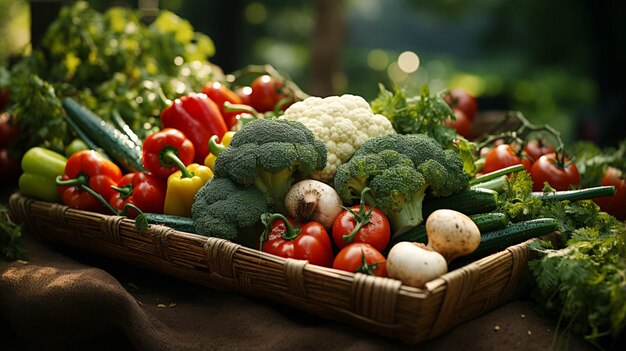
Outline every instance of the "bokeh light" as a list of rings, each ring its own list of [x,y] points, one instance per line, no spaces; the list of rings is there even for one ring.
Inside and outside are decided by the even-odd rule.
[[[415,52],[409,51],[404,51],[399,55],[398,60],[398,67],[404,72],[409,74],[414,72],[418,70],[420,64],[420,60],[418,56]]]

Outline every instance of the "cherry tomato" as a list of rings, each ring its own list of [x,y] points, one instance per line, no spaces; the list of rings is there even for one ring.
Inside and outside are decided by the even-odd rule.
[[[530,173],[533,180],[533,191],[543,191],[544,182],[548,182],[549,185],[556,190],[567,190],[578,187],[580,183],[580,176],[575,163],[569,161],[565,157],[565,167],[561,167],[557,162],[555,153],[550,153],[541,156],[538,160],[534,162]]]
[[[364,213],[369,213],[369,222],[362,226],[351,239],[345,238],[353,232],[361,219],[354,216],[361,217],[360,209],[361,205],[356,205],[349,208],[354,214],[347,210],[342,211],[336,218],[332,227],[332,233],[333,239],[337,247],[341,249],[354,242],[362,242],[370,244],[379,251],[384,251],[389,242],[391,233],[389,221],[383,212],[379,209],[368,206],[364,206]]]
[[[451,89],[444,97],[446,101],[451,108],[455,108],[463,111],[472,122],[476,116],[478,107],[477,101],[475,97],[466,90],[462,88]]]
[[[516,156],[516,148],[509,144],[500,144],[490,150],[487,154],[483,167],[482,172],[486,174],[512,165],[521,164],[525,167],[528,172],[530,172],[532,164],[530,160],[526,157],[524,152],[521,156]]]
[[[227,101],[234,104],[243,104],[242,98],[236,93],[220,82],[207,82],[202,89],[202,92],[215,102],[218,106],[229,130],[236,124],[236,116],[239,112],[226,112],[224,108],[224,102]]]
[[[528,156],[531,161],[533,162],[539,159],[542,155],[555,152],[555,148],[549,143],[542,139],[533,139],[528,141],[524,148],[524,150]]]
[[[302,224],[297,228],[293,226],[294,222],[292,218],[279,217],[271,221],[271,227],[266,239],[263,243],[262,247],[262,251],[282,257],[307,260],[312,264],[328,267],[331,267],[333,260],[333,252],[330,238],[323,225],[317,222],[310,222]],[[285,219],[290,223],[289,227],[286,226]]]
[[[243,86],[236,89],[235,92],[240,98],[241,99],[243,104],[250,106],[252,106],[251,103],[251,98],[252,88],[249,86]]]
[[[471,120],[467,117],[466,113],[459,109],[455,108],[454,107],[453,111],[456,118],[454,121],[451,119],[446,120],[446,126],[451,127],[449,128],[455,129],[458,134],[466,138],[470,137],[472,133],[472,124]]]
[[[259,112],[273,111],[278,103],[283,99],[289,97],[284,91],[284,84],[276,79],[268,75],[263,75],[256,78],[251,85],[252,90],[250,94],[250,105]],[[284,104],[281,109],[286,109],[288,104]]]
[[[604,172],[601,182],[601,186],[614,186],[616,190],[615,196],[598,198],[594,199],[594,202],[599,206],[601,210],[606,212],[621,220],[626,220],[626,183],[624,179],[624,175],[621,170],[613,167],[607,167]]]
[[[0,149],[9,146],[17,137],[19,132],[19,128],[11,119],[9,113],[2,113],[0,116]]]
[[[373,246],[366,243],[358,242],[354,242],[340,250],[336,256],[333,263],[333,268],[354,273],[358,272],[381,277],[387,277],[386,262],[386,258],[377,250]],[[364,258],[366,262],[362,262]]]

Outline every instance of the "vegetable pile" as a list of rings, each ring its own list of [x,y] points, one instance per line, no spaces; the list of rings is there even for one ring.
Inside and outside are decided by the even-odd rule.
[[[626,142],[617,149],[603,150],[583,142],[566,147],[552,127],[532,125],[519,111],[505,114],[521,127],[480,136],[471,128],[478,111],[476,99],[461,88],[432,94],[425,85],[418,96],[410,96],[399,86],[388,90],[381,84],[378,98],[368,103],[363,97],[348,95],[325,97],[307,96],[296,84],[269,66],[251,66],[226,76],[207,60],[214,51],[209,37],[194,32],[187,22],[165,11],[150,25],[144,25],[133,11],[113,8],[102,15],[80,2],[64,9],[45,37],[43,47],[2,72],[11,80],[6,117],[18,131],[11,148],[21,156],[20,192],[31,197],[84,210],[132,217],[140,231],[155,223],[202,235],[221,238],[272,254],[344,271],[397,279],[417,289],[448,271],[532,238],[544,237],[531,246],[538,255],[530,264],[538,302],[563,318],[563,324],[600,345],[609,345],[626,326],[626,227],[626,187],[623,180]],[[12,242],[16,238],[15,229],[5,226]],[[20,257],[20,252],[5,252],[4,257]]]

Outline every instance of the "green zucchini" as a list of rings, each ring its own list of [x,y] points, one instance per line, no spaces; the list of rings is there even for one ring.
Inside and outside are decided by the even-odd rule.
[[[179,231],[191,233],[194,233],[195,231],[192,218],[189,217],[170,215],[154,213],[147,213],[145,212],[142,214],[147,221],[148,224],[153,224],[166,226]]]
[[[491,212],[497,208],[498,202],[498,194],[496,191],[488,189],[477,188],[475,189],[468,189],[453,195],[445,197],[436,197],[425,199],[423,203],[423,207],[422,211],[425,219],[431,213],[438,209],[451,209],[468,215]]]
[[[465,263],[487,256],[496,252],[504,250],[508,247],[521,243],[527,240],[545,235],[553,232],[557,230],[559,226],[557,220],[553,218],[538,218],[530,220],[512,223],[503,228],[487,232],[481,234],[481,240],[477,249],[469,255],[460,258],[455,264]]]
[[[104,150],[108,156],[125,170],[129,172],[146,171],[142,163],[142,152],[141,147],[136,144],[125,134],[116,128],[110,123],[104,120],[82,105],[71,98],[63,98],[63,106],[67,113],[68,117],[78,129],[98,146]]]
[[[469,217],[478,227],[481,233],[503,228],[508,225],[508,218],[504,213],[494,212],[486,213],[471,215]],[[420,225],[406,232],[391,238],[389,247],[397,243],[403,241],[420,242],[426,244],[428,240],[426,231],[424,225]]]

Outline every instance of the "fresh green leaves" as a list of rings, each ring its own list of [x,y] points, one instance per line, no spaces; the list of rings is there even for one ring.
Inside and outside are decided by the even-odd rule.
[[[22,148],[22,151],[34,146],[42,145],[48,148],[61,152],[69,139],[67,131],[67,126],[64,120],[64,112],[59,98],[54,87],[48,82],[41,79],[38,75],[24,71],[16,70],[13,79],[14,84],[11,85],[10,93],[11,99],[14,103],[10,106],[10,111],[20,128],[18,139],[14,144]]]
[[[605,214],[599,214],[597,220],[590,221],[589,225],[574,230],[565,248],[554,249],[550,243],[538,242],[531,247],[541,257],[531,261],[529,267],[536,283],[536,298],[548,311],[559,315],[559,328],[564,327],[565,331],[585,335],[586,339],[600,346],[609,346],[626,326],[626,230],[624,224]]]
[[[430,90],[426,84],[421,87],[419,96],[407,97],[404,91],[398,86],[393,86],[393,91],[388,91],[381,83],[379,94],[370,104],[374,113],[380,114],[387,117],[396,131],[400,134],[426,134],[434,138],[446,149],[453,149],[463,161],[466,172],[471,175],[475,174],[474,153],[476,149],[475,144],[470,142],[445,125],[447,118],[455,119],[454,113],[444,99],[442,94],[431,95]]]
[[[418,134],[420,133],[432,135],[441,133],[434,131],[442,127],[447,118],[454,118],[452,111],[445,101],[442,96],[431,96],[427,85],[422,86],[419,96],[407,98],[404,92],[397,86],[393,86],[393,92],[389,91],[382,84],[378,86],[380,90],[378,97],[371,104],[374,113],[379,113],[389,118],[395,130],[401,134]]]
[[[537,218],[542,205],[542,201],[535,197],[531,196],[533,185],[533,181],[529,173],[525,171],[520,171],[506,178],[504,189],[499,195],[498,204],[498,211],[506,214],[512,222],[517,222],[534,218]]]
[[[20,245],[19,240],[22,233],[21,226],[15,224],[10,221],[8,213],[8,209],[4,206],[0,204],[0,259],[7,261],[12,261],[20,259],[26,259],[26,250]]]
[[[200,91],[206,81],[222,78],[223,73],[207,60],[216,52],[210,37],[195,31],[189,22],[168,11],[161,11],[151,24],[144,24],[136,10],[113,6],[103,13],[89,7],[87,2],[79,1],[63,8],[44,36],[41,47],[34,49],[31,55],[22,57],[10,70],[10,84],[5,84],[5,75],[0,70],[0,83],[11,87],[11,112],[23,131],[17,151],[24,151],[33,146],[42,145],[61,151],[73,136],[65,121],[60,101],[66,97],[73,97],[106,120],[110,120],[115,110],[142,139],[160,127],[158,118],[164,106],[162,95],[172,99],[192,91]]]

